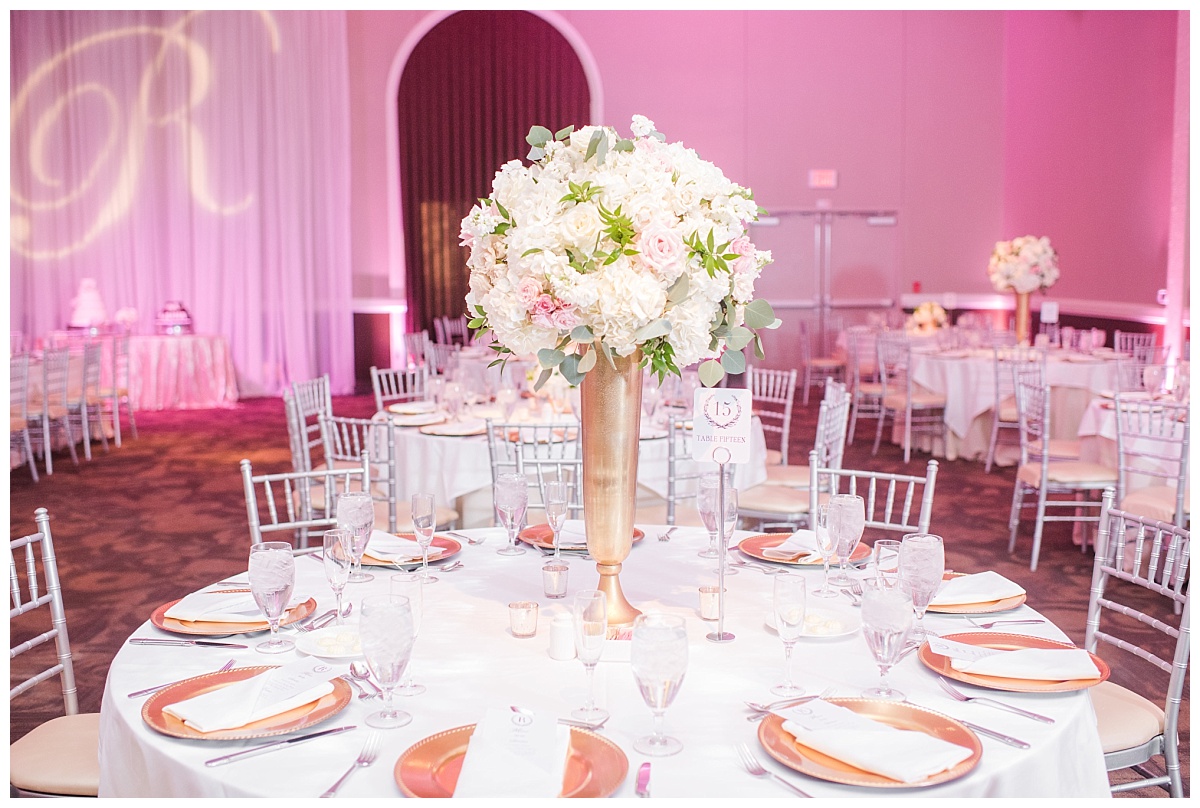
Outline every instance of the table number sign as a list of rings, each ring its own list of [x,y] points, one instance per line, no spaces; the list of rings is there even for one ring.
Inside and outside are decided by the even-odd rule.
[[[695,391],[693,410],[693,455],[696,460],[724,463],[746,463],[750,457],[750,445],[752,408],[751,393],[748,389],[725,388],[700,388]]]

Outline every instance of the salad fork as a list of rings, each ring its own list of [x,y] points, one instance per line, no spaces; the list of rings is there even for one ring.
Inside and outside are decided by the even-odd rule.
[[[810,794],[806,793],[790,782],[764,768],[746,744],[738,744],[737,751],[745,770],[754,777],[768,777],[791,790],[800,797],[811,798]]]
[[[747,721],[761,721],[769,713],[775,709],[790,706],[802,704],[815,700],[824,699],[833,695],[837,689],[831,685],[818,695],[789,698],[765,704],[747,701],[745,703],[750,709],[755,711],[756,715],[748,716]]]
[[[1008,625],[1023,624],[1040,624],[1045,623],[1045,619],[1019,619],[995,620],[984,623],[979,623],[968,617],[968,621],[972,623],[976,628],[989,629],[995,626],[1004,624]]]
[[[976,702],[1008,711],[1044,723],[1051,724],[1055,723],[1055,719],[1035,713],[998,701],[985,697],[973,697],[959,691],[943,678],[939,677],[939,683],[944,690],[957,701],[964,702]]]
[[[368,737],[360,754],[352,765],[328,790],[321,794],[322,798],[333,798],[340,788],[358,768],[364,768],[374,764],[379,752],[380,737],[378,732],[372,732]]]

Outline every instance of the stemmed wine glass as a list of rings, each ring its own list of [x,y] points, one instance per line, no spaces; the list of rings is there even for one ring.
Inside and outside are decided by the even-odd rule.
[[[432,493],[418,493],[412,495],[411,501],[412,509],[412,517],[416,539],[422,550],[422,565],[421,572],[422,580],[426,583],[433,583],[439,580],[436,576],[430,576],[428,569],[428,552],[433,536],[436,520],[434,497]]]
[[[423,580],[418,573],[405,572],[391,575],[391,594],[408,598],[413,621],[413,643],[419,636],[423,621]],[[405,671],[404,680],[395,688],[398,694],[404,696],[415,696],[424,693],[427,688],[423,685],[412,681],[412,666],[411,661]]]
[[[861,539],[865,528],[865,505],[862,497],[850,494],[836,494],[829,499],[829,520],[831,533],[836,543],[839,571],[830,582],[837,586],[850,586],[853,582],[847,573],[849,557]]]
[[[830,526],[830,509],[827,503],[818,506],[814,521],[814,530],[817,547],[822,559],[824,570],[823,586],[811,594],[816,597],[827,598],[835,598],[840,596],[840,592],[830,586],[829,579],[830,562],[836,550],[836,546]]]
[[[463,403],[463,392],[462,385],[457,382],[449,382],[445,384],[443,395],[446,410],[452,422],[458,422]]]
[[[942,584],[944,572],[944,546],[942,536],[916,533],[903,535],[900,551],[900,579],[909,586],[911,603],[917,617],[917,624],[912,632],[919,638],[928,634],[922,622],[928,605]]]
[[[890,587],[880,580],[868,578],[863,581],[862,630],[868,646],[880,669],[880,686],[864,691],[864,696],[890,700],[904,701],[906,695],[887,685],[886,676],[902,652],[913,624],[912,599],[904,582],[895,587]]]
[[[524,474],[512,472],[498,474],[494,489],[494,504],[501,522],[508,532],[508,543],[498,550],[498,554],[514,556],[524,554],[525,549],[516,545],[516,537],[524,518],[528,502],[528,484]]]
[[[773,606],[776,629],[785,647],[785,663],[784,682],[771,688],[772,693],[786,697],[798,696],[804,694],[804,689],[795,685],[792,680],[791,671],[791,658],[793,646],[803,634],[806,612],[806,586],[804,577],[793,573],[783,573],[774,576]]]
[[[1189,399],[1190,372],[1189,362],[1180,362],[1176,368],[1173,392],[1174,399],[1181,404]]]
[[[352,539],[350,532],[340,527],[323,532],[323,552],[322,556],[327,580],[336,597],[336,608],[335,625],[343,625],[342,610],[343,592],[348,580],[353,562],[351,550]]]
[[[1160,391],[1164,378],[1164,369],[1162,365],[1148,364],[1143,369],[1143,376],[1142,374],[1143,385],[1149,393],[1151,398],[1156,398]]]
[[[565,522],[568,510],[569,498],[569,485],[564,481],[550,481],[545,483],[544,490],[544,509],[547,522],[552,531],[554,552],[553,558],[557,561],[561,559],[560,550],[560,534]]]
[[[876,540],[873,549],[873,557],[874,577],[888,588],[893,588],[898,584],[900,576],[900,559],[901,541],[886,539]]]
[[[415,636],[413,616],[409,599],[403,596],[376,594],[363,598],[359,628],[361,646],[369,668],[384,692],[385,706],[380,711],[367,716],[365,723],[369,726],[381,729],[399,728],[412,722],[412,716],[396,708],[393,703],[394,690],[400,682],[410,660]]]
[[[595,706],[594,689],[594,670],[602,652],[608,629],[606,594],[598,590],[585,590],[577,593],[573,604],[573,623],[576,654],[585,667],[588,681],[588,694],[585,706],[572,712],[573,718],[591,723],[601,721],[609,716],[608,711]]]
[[[698,556],[704,558],[719,558],[717,543],[719,524],[718,520],[720,471],[701,474],[697,499],[697,507],[705,528],[709,531],[709,547],[699,552]],[[736,529],[737,513],[737,494],[732,484],[732,474],[726,471],[725,488],[725,512],[726,538]],[[734,570],[728,570],[726,574],[735,574]]]
[[[336,506],[337,526],[349,530],[352,538],[351,548],[354,568],[348,579],[351,583],[361,583],[373,580],[373,575],[361,572],[362,557],[368,545],[374,523],[374,501],[368,492],[346,492],[338,496]]]
[[[426,383],[426,391],[430,400],[435,404],[435,411],[442,409],[443,395],[446,382],[444,377],[436,376],[430,376]]]
[[[678,753],[684,747],[680,740],[664,734],[662,727],[663,715],[678,693],[686,672],[688,657],[688,645],[685,621],[681,616],[662,614],[641,614],[634,621],[631,646],[631,668],[642,696],[654,714],[654,729],[652,734],[634,740],[634,750],[649,756],[669,756]]]
[[[295,580],[295,564],[291,545],[287,542],[262,542],[251,547],[248,564],[248,574],[251,592],[255,602],[262,611],[268,622],[270,630],[270,638],[256,646],[256,651],[272,654],[286,652],[296,647],[292,641],[278,635],[279,622],[291,597]]]

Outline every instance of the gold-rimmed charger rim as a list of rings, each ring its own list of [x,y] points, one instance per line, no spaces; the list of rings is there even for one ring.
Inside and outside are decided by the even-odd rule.
[[[462,547],[461,543],[450,537],[435,534],[431,542],[431,548],[436,547],[443,549],[442,554],[430,558],[431,561],[444,561],[449,559],[461,552]],[[362,560],[362,566],[405,567],[422,564],[420,558],[409,561],[387,561],[376,559],[364,554]],[[397,532],[395,536],[415,540],[415,534],[410,532]]]
[[[255,633],[268,630],[270,626],[266,620],[252,623],[233,623],[209,621],[188,621],[167,617],[164,613],[183,598],[162,604],[154,610],[150,618],[152,625],[164,631],[180,634],[207,636],[222,636],[245,633]],[[280,621],[280,626],[285,626],[308,617],[316,611],[316,600],[310,597],[305,601],[287,610]],[[224,593],[250,592],[247,588],[223,590]]]
[[[352,694],[349,684],[340,678],[332,678],[333,691],[316,700],[276,715],[235,728],[201,733],[163,710],[168,706],[258,675],[279,666],[255,666],[207,673],[181,681],[152,695],[142,707],[141,715],[147,726],[163,735],[185,739],[215,741],[252,739],[282,735],[313,726],[339,713],[349,704]]]
[[[518,535],[519,540],[532,546],[547,549],[553,549],[553,532],[549,525],[544,523],[526,527]],[[645,535],[644,531],[636,527],[633,530],[632,542],[636,543],[642,540]],[[586,549],[582,546],[573,544],[562,549]]]
[[[818,553],[812,553],[794,561],[790,561],[764,556],[762,551],[779,545],[786,541],[790,534],[784,533],[764,533],[750,536],[743,539],[737,545],[739,550],[750,557],[767,562],[802,567],[823,566]],[[870,546],[860,541],[851,552],[848,562],[852,564],[862,561],[870,557],[872,551]],[[831,561],[831,565],[837,565],[836,555]]]
[[[962,604],[953,604],[941,606],[929,605],[926,611],[943,614],[992,614],[1011,610],[1025,604],[1028,595],[1022,594],[996,600]],[[958,577],[965,577],[969,573],[953,572],[946,572],[943,576],[943,581]]]
[[[467,429],[450,431],[443,431],[438,428],[445,427],[445,422],[437,424],[430,424],[419,427],[419,432],[424,435],[440,437],[466,437],[482,435],[486,434],[486,423],[482,421],[477,425],[468,430]]]
[[[395,764],[393,774],[398,787],[408,797],[452,797],[469,739],[476,725],[470,724],[441,731],[425,738],[406,749]],[[628,758],[617,744],[593,732],[573,727],[561,797],[608,797],[620,787],[628,773]]]
[[[1001,691],[1033,693],[1046,692],[1070,692],[1087,689],[1106,681],[1112,672],[1106,662],[1094,654],[1088,653],[1101,674],[1098,678],[1059,680],[1018,679],[977,674],[957,670],[952,666],[950,658],[936,653],[926,641],[918,651],[918,657],[926,667],[938,674],[964,683]],[[1075,649],[1073,644],[1029,635],[989,632],[968,632],[964,633],[943,635],[942,639],[976,646],[1001,650],[1040,649]]]
[[[805,775],[835,783],[876,788],[922,788],[958,779],[975,768],[982,756],[982,745],[977,735],[963,724],[948,716],[911,703],[861,698],[828,698],[827,701],[898,729],[916,730],[971,750],[971,756],[952,767],[912,783],[901,782],[856,767],[803,745],[781,727],[784,721],[779,715],[770,714],[759,724],[758,741],[769,755],[782,764]]]

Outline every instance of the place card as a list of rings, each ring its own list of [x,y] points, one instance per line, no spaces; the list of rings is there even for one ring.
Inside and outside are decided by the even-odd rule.
[[[722,463],[746,463],[750,458],[752,407],[751,392],[744,388],[698,388],[694,394],[693,411],[693,456],[695,460]]]
[[[523,708],[490,708],[472,732],[454,792],[454,797],[529,797],[550,798],[557,797],[561,791],[570,743],[570,728],[558,724],[555,717]]]

